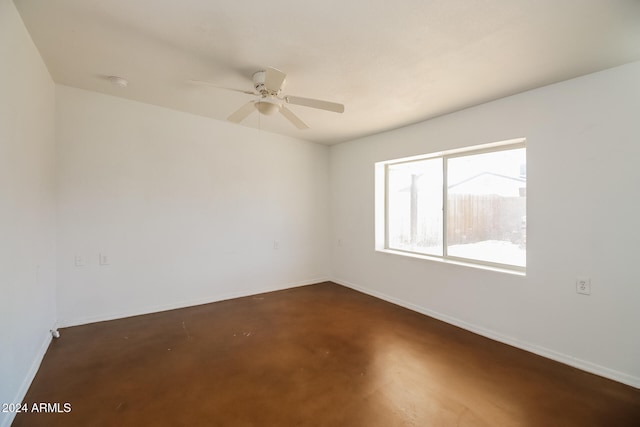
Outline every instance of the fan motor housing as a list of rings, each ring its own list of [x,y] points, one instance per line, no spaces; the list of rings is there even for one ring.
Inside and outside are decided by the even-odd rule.
[[[252,79],[255,90],[259,93],[263,95],[278,96],[284,86],[284,81],[279,90],[275,91],[274,90],[270,90],[265,86],[266,78],[266,70],[256,71],[252,76]]]

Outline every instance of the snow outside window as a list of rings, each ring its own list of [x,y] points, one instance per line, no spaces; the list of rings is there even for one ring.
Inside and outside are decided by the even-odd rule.
[[[384,234],[385,242],[383,249],[512,269],[523,271],[526,266],[526,150],[523,140],[516,144],[502,145],[451,152],[440,155],[428,155],[422,158],[384,162],[384,193],[385,203]]]

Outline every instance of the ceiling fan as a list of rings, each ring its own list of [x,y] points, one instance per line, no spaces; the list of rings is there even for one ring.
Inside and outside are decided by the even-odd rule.
[[[283,94],[282,91],[285,84],[286,74],[275,68],[269,67],[263,70],[255,72],[252,77],[254,89],[253,91],[221,87],[207,81],[189,80],[190,83],[212,86],[221,89],[230,90],[256,96],[258,98],[248,102],[230,115],[227,120],[238,124],[256,110],[261,114],[270,115],[277,111],[281,114],[298,129],[308,129],[309,127],[285,105],[288,104],[304,106],[339,113],[344,113],[344,105],[332,102]]]

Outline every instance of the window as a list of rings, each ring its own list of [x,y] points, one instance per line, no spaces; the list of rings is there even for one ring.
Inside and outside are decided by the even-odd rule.
[[[377,194],[377,224],[376,245],[378,250],[456,261],[521,271],[526,268],[526,150],[524,139],[411,158],[377,163]]]

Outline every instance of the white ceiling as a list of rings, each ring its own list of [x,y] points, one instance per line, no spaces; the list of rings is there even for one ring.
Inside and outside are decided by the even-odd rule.
[[[316,142],[332,144],[391,129],[540,86],[640,59],[640,0],[371,0],[362,2],[339,0],[306,1],[280,0],[258,1],[168,0],[14,0],[17,7],[53,78],[57,83],[145,102],[222,120],[250,99],[250,95],[186,83],[188,79],[208,80],[222,86],[250,90],[252,73],[269,65],[287,72],[286,94],[322,99],[346,104],[344,115],[298,106],[289,107],[312,128],[298,131],[280,115],[259,117],[256,112],[240,124]],[[106,76],[119,75],[130,81],[126,90],[110,84]]]

